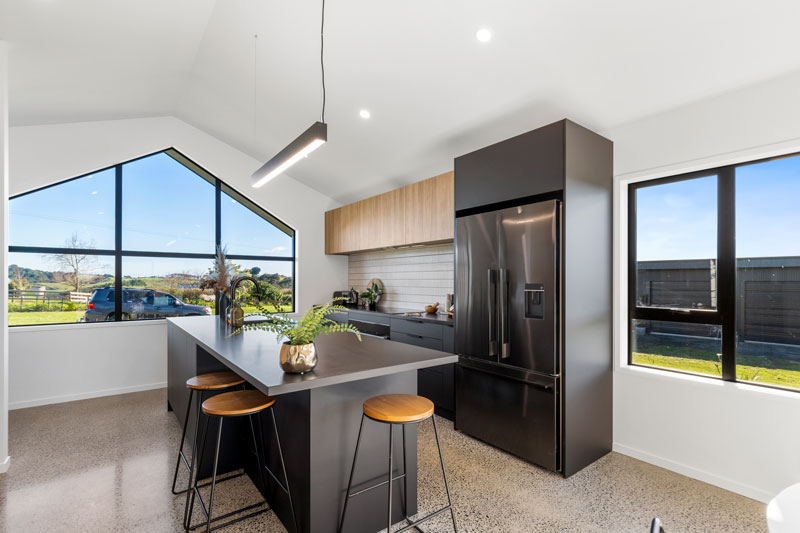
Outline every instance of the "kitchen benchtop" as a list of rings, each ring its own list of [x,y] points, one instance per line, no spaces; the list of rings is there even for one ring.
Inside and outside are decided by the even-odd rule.
[[[348,307],[349,311],[361,313],[371,313],[403,319],[433,323],[449,326],[453,326],[453,318],[445,314],[428,313],[422,312],[418,315],[408,315],[405,313],[416,313],[420,311],[410,309],[396,308],[385,306],[378,306],[376,310],[370,310],[363,308]]]
[[[444,352],[363,335],[361,343],[353,334],[339,333],[319,336],[315,341],[318,355],[318,364],[314,371],[301,375],[284,373],[279,364],[280,344],[275,335],[266,331],[252,330],[233,335],[217,316],[167,318],[168,327],[175,327],[181,330],[212,355],[267,395],[277,395],[394,374],[457,362],[458,357]]]

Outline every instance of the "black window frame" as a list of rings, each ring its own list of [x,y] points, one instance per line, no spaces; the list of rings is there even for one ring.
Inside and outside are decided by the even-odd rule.
[[[122,209],[123,205],[122,170],[124,165],[163,153],[167,155],[213,185],[215,190],[215,248],[221,247],[221,193],[224,187],[226,193],[232,196],[246,208],[252,211],[291,237],[291,256],[268,256],[241,254],[230,254],[226,257],[232,261],[241,260],[290,262],[292,266],[292,313],[296,308],[296,230],[255,203],[233,187],[218,178],[173,147],[161,150],[70,178],[42,187],[12,196],[11,200],[57,186],[111,169],[115,169],[115,249],[77,249],[57,247],[9,246],[9,253],[61,254],[68,253],[77,253],[99,256],[114,257],[115,267],[114,293],[115,297],[115,322],[122,322],[123,294],[122,257],[129,257],[205,259],[214,260],[215,253],[199,253],[126,250],[122,248]],[[38,327],[52,325],[66,326],[73,323],[15,325],[7,327]],[[143,321],[162,320],[164,319],[148,319]],[[136,320],[124,322],[140,322]]]
[[[627,297],[628,317],[626,322],[628,338],[627,365],[642,367],[724,381],[794,392],[800,392],[800,389],[736,379],[737,330],[736,325],[737,302],[736,291],[736,168],[782,159],[800,156],[800,152],[786,154],[704,169],[687,173],[628,184],[627,236],[628,252],[628,267]],[[678,309],[637,306],[637,227],[636,193],[640,189],[715,175],[717,179],[717,309]],[[721,377],[681,370],[642,364],[633,362],[634,330],[633,324],[635,320],[667,321],[671,322],[720,325],[722,330]]]

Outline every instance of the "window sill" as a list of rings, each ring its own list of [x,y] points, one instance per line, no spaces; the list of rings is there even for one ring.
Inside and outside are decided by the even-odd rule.
[[[638,378],[684,384],[695,387],[720,389],[728,393],[757,394],[790,400],[796,402],[800,401],[800,391],[789,391],[765,386],[753,385],[741,382],[731,382],[718,379],[653,368],[634,365],[622,364],[616,369],[616,374],[624,376],[633,376]]]
[[[22,332],[27,332],[34,333],[46,331],[73,330],[84,329],[107,328],[121,327],[125,328],[132,327],[138,327],[158,325],[166,325],[166,319],[155,319],[153,320],[127,321],[119,322],[100,322],[82,323],[52,324],[41,325],[11,326],[8,327],[9,333]]]

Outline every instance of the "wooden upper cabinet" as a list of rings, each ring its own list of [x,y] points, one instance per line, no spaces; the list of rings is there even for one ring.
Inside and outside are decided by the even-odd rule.
[[[453,171],[420,182],[326,212],[325,217],[325,254],[344,254],[368,250],[416,244],[448,241],[453,239],[454,193]]]
[[[454,176],[453,171],[409,185],[401,189],[404,193],[406,240],[407,244],[423,243],[452,240],[454,235]]]
[[[356,249],[362,243],[360,216],[363,210],[362,206],[358,202],[325,213],[325,253],[330,254],[336,254],[345,253],[349,250]]]

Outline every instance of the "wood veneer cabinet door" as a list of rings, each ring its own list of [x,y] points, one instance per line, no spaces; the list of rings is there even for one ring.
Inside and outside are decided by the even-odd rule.
[[[358,214],[361,210],[356,204],[351,204],[326,212],[325,215],[325,253],[330,254],[338,254],[347,253],[357,249],[361,241],[361,237],[358,225]]]
[[[410,185],[403,188],[405,209],[405,226],[406,230],[405,243],[410,244],[453,240],[454,194],[454,175],[452,171]]]
[[[403,189],[395,189],[374,198],[378,215],[375,226],[378,234],[377,244],[374,248],[403,245],[408,243],[406,223],[407,223]]]
[[[362,223],[361,216],[364,210],[363,202],[355,202],[357,203],[346,205],[339,209],[339,220],[337,226],[337,230],[339,234],[338,239],[340,243],[340,249],[339,253],[347,253],[355,250],[362,249],[362,244],[363,238],[361,230]]]
[[[340,237],[341,233],[339,229],[339,208],[325,212],[325,254],[336,254],[342,252]]]

